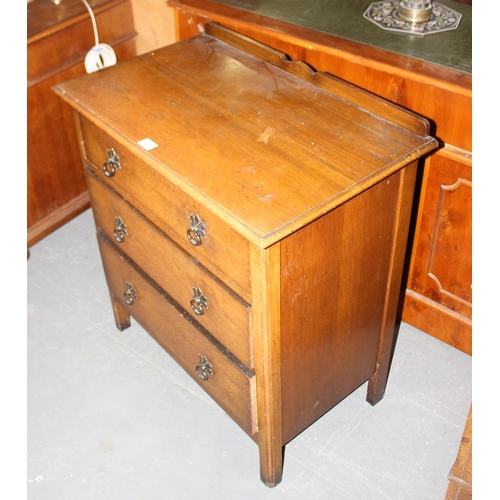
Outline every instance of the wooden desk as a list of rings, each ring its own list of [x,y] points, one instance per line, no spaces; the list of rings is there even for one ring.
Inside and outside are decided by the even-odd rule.
[[[455,53],[449,59],[434,49],[434,61],[429,60],[425,51],[415,51],[414,46],[420,43],[417,37],[404,45],[405,35],[387,33],[361,17],[367,2],[356,0],[348,3],[332,1],[322,3],[323,15],[343,19],[352,25],[352,15],[359,19],[359,30],[373,45],[357,41],[355,32],[350,39],[307,27],[307,14],[293,16],[295,0],[288,2],[287,13],[273,12],[274,18],[262,14],[266,7],[280,2],[249,0],[242,2],[227,0],[220,3],[203,0],[171,0],[167,3],[175,9],[177,36],[179,40],[198,34],[208,20],[213,20],[288,54],[291,58],[307,62],[316,69],[332,74],[428,118],[442,146],[439,150],[427,158],[419,172],[417,201],[411,235],[412,252],[409,256],[407,286],[402,320],[467,353],[472,353],[472,85],[472,77],[468,69],[471,63],[468,54]],[[422,43],[445,47],[444,51],[454,51],[458,39],[462,47],[471,47],[471,7],[443,0],[447,5],[464,13],[458,33],[432,34]],[[297,13],[308,12],[303,7],[295,5]],[[383,44],[391,46],[392,50],[385,49]],[[399,42],[394,46],[395,37]]]
[[[29,247],[89,207],[89,197],[80,163],[79,148],[71,109],[50,90],[53,85],[85,73],[84,59],[89,50],[95,45],[95,38],[89,13],[81,0],[65,0],[57,6],[49,0],[35,0],[27,4],[27,21],[27,79],[28,207],[28,225],[27,243]],[[135,56],[135,34],[130,0],[89,0],[94,12],[99,33],[99,42],[113,46],[119,61]]]
[[[282,54],[214,24],[201,35],[57,86],[56,91],[75,109],[100,248],[118,329],[128,328],[132,315],[259,445],[262,480],[270,487],[281,482],[284,445],[367,380],[367,400],[375,405],[384,395],[394,341],[396,316],[418,159],[437,147],[426,120],[337,79],[312,71],[304,64],[284,61]]]

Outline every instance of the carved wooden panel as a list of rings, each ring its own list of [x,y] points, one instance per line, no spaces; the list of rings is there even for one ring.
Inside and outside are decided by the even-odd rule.
[[[426,167],[420,222],[418,229],[415,254],[410,277],[409,288],[414,291],[468,318],[472,318],[472,178],[471,155],[448,147],[429,158]]]

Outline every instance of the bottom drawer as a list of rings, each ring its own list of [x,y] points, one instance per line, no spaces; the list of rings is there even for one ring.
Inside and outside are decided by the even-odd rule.
[[[256,433],[255,390],[255,375],[243,365],[233,361],[229,352],[170,297],[134,263],[121,253],[105,235],[98,233],[98,240],[107,281],[112,298],[136,320],[239,425],[250,435]]]

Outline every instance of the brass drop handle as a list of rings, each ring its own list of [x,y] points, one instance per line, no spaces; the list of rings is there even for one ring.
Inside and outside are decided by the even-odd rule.
[[[125,281],[126,289],[124,293],[124,298],[126,303],[130,305],[133,305],[134,301],[138,299],[137,293],[135,289],[131,283],[127,281]]]
[[[209,375],[213,375],[213,370],[212,366],[208,361],[206,357],[206,356],[199,354],[199,363],[195,368],[197,374],[200,379],[205,381],[208,380]]]
[[[193,287],[194,294],[193,298],[190,302],[190,306],[195,314],[200,316],[204,315],[204,309],[208,309],[208,300],[203,294],[200,288]]]
[[[115,239],[118,243],[122,243],[125,239],[125,238],[128,234],[126,225],[121,218],[122,217],[117,216],[116,218],[115,216],[115,224],[114,235]]]
[[[201,220],[199,216],[190,214],[190,218],[191,222],[189,229],[187,231],[187,236],[190,242],[194,246],[200,246],[202,243],[201,237],[206,238],[205,225]]]
[[[121,169],[120,159],[116,153],[113,148],[107,150],[108,157],[107,161],[103,165],[103,171],[107,177],[113,177],[117,169]]]

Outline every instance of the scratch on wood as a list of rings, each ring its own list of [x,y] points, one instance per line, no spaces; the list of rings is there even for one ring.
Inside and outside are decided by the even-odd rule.
[[[274,195],[269,194],[265,196],[260,198],[260,202],[261,201],[269,203],[273,200],[271,199],[276,195]]]
[[[294,268],[298,268],[298,264],[294,261],[290,261],[286,266],[283,271],[283,276],[287,276],[290,275],[290,274]]]
[[[292,304],[297,300],[300,295],[302,295],[302,291],[300,289],[293,297],[291,301]]]
[[[244,173],[249,173],[253,175],[257,174],[256,173],[255,168],[254,166],[247,166],[241,168],[237,170]]]
[[[276,129],[272,127],[268,127],[263,133],[261,133],[257,139],[257,142],[261,142],[265,144],[267,144],[269,140],[270,137],[276,133]]]

